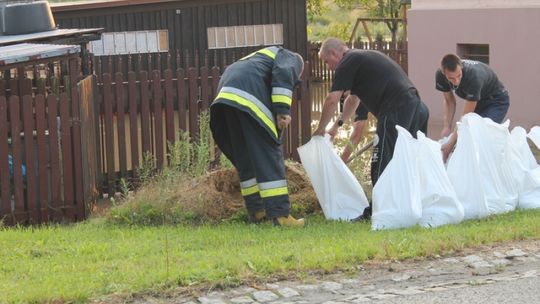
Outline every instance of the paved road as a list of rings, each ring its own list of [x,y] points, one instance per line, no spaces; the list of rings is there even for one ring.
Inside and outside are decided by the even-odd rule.
[[[421,261],[389,262],[377,264],[365,264],[364,268],[353,274],[340,273],[308,278],[303,281],[283,281],[262,286],[246,286],[225,291],[205,293],[196,295],[167,297],[153,296],[140,297],[133,299],[133,303],[178,303],[201,304],[258,303],[289,303],[293,304],[314,303],[332,304],[367,303],[393,304],[426,303],[456,304],[467,303],[540,303],[540,241],[526,241],[468,250],[457,255]]]

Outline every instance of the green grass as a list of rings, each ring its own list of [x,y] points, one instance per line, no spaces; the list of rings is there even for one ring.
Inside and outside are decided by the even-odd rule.
[[[127,295],[142,292],[159,292],[175,286],[209,287],[238,285],[242,282],[280,277],[306,277],[313,271],[353,270],[366,260],[403,259],[442,255],[469,247],[504,241],[540,238],[540,210],[530,211],[520,211],[433,229],[413,228],[389,231],[371,232],[368,224],[357,224],[325,221],[317,217],[309,218],[309,226],[303,229],[279,229],[268,224],[254,225],[239,223],[199,226],[131,227],[106,225],[96,220],[71,226],[55,226],[36,228],[6,228],[0,231],[0,302],[47,302],[56,300],[74,302],[82,302],[112,294]]]

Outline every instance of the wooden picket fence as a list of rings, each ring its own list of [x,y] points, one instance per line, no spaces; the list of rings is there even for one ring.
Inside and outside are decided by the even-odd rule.
[[[173,70],[136,71],[99,74],[79,80],[77,71],[59,78],[53,75],[47,79],[22,79],[0,80],[0,136],[8,140],[0,142],[0,219],[5,224],[36,224],[50,222],[78,221],[87,217],[89,205],[104,193],[112,195],[121,190],[121,178],[137,183],[137,169],[141,166],[144,154],[150,154],[155,161],[156,168],[160,169],[168,164],[168,144],[178,141],[180,131],[188,131],[191,138],[197,138],[199,134],[198,123],[199,115],[208,109],[215,96],[221,73],[220,68],[204,66]],[[294,93],[291,111],[292,121],[284,136],[283,150],[286,158],[299,159],[296,148],[309,140],[311,133],[311,104],[309,94],[309,81],[303,81]],[[304,79],[310,79],[307,72]],[[305,67],[309,72],[309,62]]]
[[[101,186],[102,192],[112,194],[120,190],[120,179],[137,182],[137,173],[135,169],[139,167],[145,154],[150,154],[154,160],[158,170],[168,164],[167,155],[168,143],[173,143],[178,140],[180,131],[188,131],[191,138],[197,138],[199,133],[198,124],[199,115],[208,109],[215,96],[221,73],[218,67],[204,67],[161,71],[131,71],[126,75],[120,72],[113,74],[105,73],[98,77],[102,81],[98,84],[97,103],[100,129],[98,140],[101,144],[100,163],[99,167],[102,173]],[[293,120],[284,137],[283,149],[286,158],[298,159],[296,148],[309,140],[311,133],[311,105],[309,97],[309,82],[302,83],[294,93],[294,102],[291,111]]]
[[[87,102],[89,95],[84,92],[92,92],[92,76],[60,94],[36,93],[30,79],[19,80],[15,91],[16,80],[11,81],[12,92],[24,93],[22,97],[13,94],[7,98],[4,94],[0,95],[0,138],[8,139],[0,142],[0,219],[6,224],[36,224],[53,221],[58,222],[81,220],[85,218],[87,203],[95,198],[97,193],[94,181],[96,171],[88,160],[92,160],[94,152],[91,140],[92,136],[82,130],[92,130],[94,124],[93,115],[91,111],[93,104],[88,102],[81,109],[81,92]]]

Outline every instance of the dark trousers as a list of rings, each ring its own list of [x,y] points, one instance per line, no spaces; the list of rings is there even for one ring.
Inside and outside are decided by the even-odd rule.
[[[415,139],[417,131],[421,131],[427,134],[427,128],[429,113],[427,106],[421,101],[415,90],[411,90],[402,95],[401,106],[388,113],[383,115],[379,115],[377,123],[377,134],[379,138],[378,144],[374,147],[373,152],[371,166],[371,180],[374,187],[378,179],[392,158],[398,134],[394,126],[398,125],[408,130]]]
[[[509,96],[506,91],[499,94],[494,95],[485,99],[478,101],[477,105],[474,112],[478,114],[482,117],[486,117],[491,119],[497,123],[502,123],[506,115],[509,108]]]
[[[283,153],[280,144],[276,143],[260,125],[248,114],[231,106],[219,104],[214,104],[211,108],[211,128],[213,136],[220,149],[234,165],[239,175],[241,183],[255,179],[258,184],[286,180]],[[265,197],[261,199],[258,191],[244,196],[247,210],[252,213],[265,209],[268,218],[283,216],[288,216],[290,211],[290,204],[288,194]]]

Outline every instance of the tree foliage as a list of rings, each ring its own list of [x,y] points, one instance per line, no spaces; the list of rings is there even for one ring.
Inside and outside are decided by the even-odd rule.
[[[354,7],[358,7],[363,8],[366,12],[367,16],[383,18],[400,18],[401,14],[400,9],[401,9],[400,0],[335,0],[332,2],[342,9],[350,9]],[[329,1],[319,0],[307,0],[308,14],[310,16],[310,20],[313,20],[313,17],[324,13],[326,8],[325,4]],[[398,20],[384,22],[391,33],[392,38],[392,42],[396,42],[397,38],[397,34],[400,24]]]

